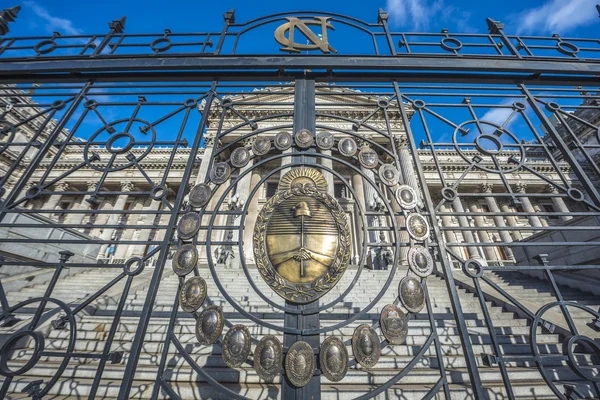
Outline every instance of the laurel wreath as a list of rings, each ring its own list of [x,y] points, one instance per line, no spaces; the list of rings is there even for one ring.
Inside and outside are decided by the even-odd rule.
[[[315,299],[331,289],[345,271],[350,257],[350,230],[345,213],[337,201],[326,193],[318,191],[314,186],[303,185],[305,186],[296,186],[291,189],[277,192],[265,205],[257,217],[253,236],[254,244],[254,253],[257,268],[267,284],[285,298],[290,300],[301,299],[307,301]],[[287,199],[301,195],[310,196],[322,202],[330,211],[339,230],[339,238],[336,256],[332,265],[328,268],[327,273],[309,284],[297,284],[291,283],[279,275],[271,264],[266,251],[266,232],[269,219],[278,206]]]

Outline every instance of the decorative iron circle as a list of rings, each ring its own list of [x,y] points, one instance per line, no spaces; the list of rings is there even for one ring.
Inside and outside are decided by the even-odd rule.
[[[472,278],[480,278],[482,277],[484,272],[482,264],[478,261],[473,259],[468,259],[463,263],[462,268],[463,272],[468,276]]]
[[[429,236],[430,230],[429,225],[427,221],[424,216],[418,213],[410,213],[406,219],[406,228],[409,234],[414,240],[421,241],[425,241]]]
[[[271,143],[269,138],[260,136],[256,138],[252,144],[252,150],[254,154],[254,155],[259,156],[265,155],[269,152],[271,148]]]
[[[105,172],[113,172],[129,168],[139,163],[153,150],[156,139],[156,132],[153,125],[149,122],[138,118],[124,118],[113,122],[96,131],[85,143],[83,154],[83,158],[87,166],[95,170]],[[110,138],[106,140],[100,139],[101,135],[106,134],[112,135],[116,132],[122,138],[126,137],[128,141],[127,146],[129,152],[135,146],[136,140],[130,132],[134,130],[136,125],[141,131],[152,133],[148,139],[148,145],[138,149],[140,152],[135,154],[131,152],[124,156],[125,152],[112,146],[117,139]],[[105,165],[97,164],[93,163],[100,160],[96,152],[98,147],[103,147],[108,151],[112,153],[116,160]],[[119,125],[126,125],[122,128],[128,128],[127,132],[118,130]]]
[[[434,262],[432,257],[429,251],[424,247],[419,245],[415,245],[409,249],[407,256],[409,266],[412,272],[418,276],[424,278],[432,274],[434,269]]]
[[[314,301],[322,296],[338,283],[345,271],[350,257],[351,240],[349,227],[345,212],[336,200],[327,194],[327,183],[321,173],[314,169],[303,167],[291,170],[281,180],[278,190],[269,200],[261,210],[257,218],[253,237],[256,266],[265,282],[280,296],[287,300],[302,304]]]
[[[187,280],[186,280],[181,289],[179,299],[182,310],[192,313],[198,310],[205,301],[207,293],[207,285],[205,280],[202,277],[194,276]]]
[[[40,42],[35,45],[33,49],[35,51],[39,54],[46,54],[51,52],[55,50],[57,45],[56,44],[53,39],[48,39]]]
[[[283,348],[278,338],[272,335],[265,335],[258,343],[255,349],[253,361],[254,361],[254,369],[260,378],[268,382],[272,381],[275,377],[279,375],[282,364]]]
[[[356,154],[357,150],[357,145],[354,139],[352,138],[347,137],[340,140],[338,144],[338,151],[344,156],[348,157],[352,157]]]
[[[153,199],[154,200],[161,200],[166,196],[168,192],[166,186],[164,185],[157,185],[152,187],[151,191],[149,193],[149,197]]]
[[[207,184],[202,183],[197,185],[196,185],[190,190],[189,197],[189,202],[192,207],[199,208],[205,207],[208,203],[212,195],[211,187]]]
[[[405,342],[408,334],[408,322],[404,313],[396,304],[388,304],[383,309],[380,316],[380,326],[384,336],[389,343],[394,344],[401,344]]]
[[[570,198],[572,200],[576,202],[580,202],[584,200],[586,198],[585,197],[582,191],[576,188],[570,188],[567,190],[567,194]]]
[[[441,189],[441,196],[448,202],[452,202],[457,198],[457,194],[456,190],[451,187],[445,187]]]
[[[316,143],[318,147],[322,150],[329,150],[334,147],[335,142],[334,135],[330,132],[319,132],[316,136]]]
[[[386,108],[389,107],[390,102],[386,99],[380,99],[376,101],[378,102],[377,103],[378,107],[382,108]]]
[[[43,190],[42,186],[36,184],[32,186],[26,191],[25,197],[30,200],[40,195],[43,191]]]
[[[310,148],[313,144],[314,139],[312,134],[309,130],[305,129],[301,129],[303,130],[298,131],[295,136],[295,142],[298,147],[302,149],[306,149]]]
[[[293,139],[292,135],[288,132],[284,131],[277,133],[274,139],[274,144],[277,149],[281,151],[285,151],[291,147],[293,143]]]
[[[423,109],[428,105],[422,100],[418,99],[414,101],[413,100],[412,104],[415,109]]]
[[[582,368],[578,360],[573,351],[573,346],[578,342],[584,343],[593,351],[595,358],[600,359],[600,346],[592,338],[582,335],[574,335],[563,342],[563,354],[568,356],[568,364],[573,371],[582,378],[595,382],[600,382],[600,374],[594,374],[588,369]]]
[[[441,47],[445,50],[449,52],[457,52],[461,50],[463,45],[461,41],[455,38],[449,37],[444,37],[440,42]]]
[[[250,154],[248,150],[244,147],[240,147],[233,150],[230,159],[230,161],[233,167],[238,168],[243,168],[249,163],[250,159]]]
[[[224,162],[219,162],[214,165],[210,172],[209,177],[212,182],[218,185],[222,184],[229,179],[231,173],[231,169],[228,163]]]
[[[313,351],[311,347],[307,342],[301,341],[297,341],[291,345],[286,355],[285,364],[286,375],[289,381],[296,387],[303,387],[310,381],[314,373],[315,363]]]
[[[25,373],[34,367],[41,357],[41,353],[44,349],[45,345],[45,340],[42,333],[30,330],[17,332],[8,338],[0,350],[0,375],[7,377],[13,377],[21,375]],[[9,369],[8,362],[9,358],[16,344],[25,337],[32,337],[34,344],[33,353],[25,364],[16,370]]]
[[[359,364],[368,369],[374,367],[377,363],[381,355],[381,345],[379,337],[376,331],[370,326],[366,324],[361,324],[355,330],[352,339],[352,346],[353,354]]]
[[[557,44],[557,50],[561,53],[565,55],[572,56],[576,55],[579,51],[580,50],[578,46],[572,43],[560,40]]]
[[[201,219],[199,214],[195,212],[189,212],[184,214],[178,223],[177,230],[179,238],[183,240],[188,240],[195,236],[199,230],[201,223]]]
[[[360,151],[358,155],[358,160],[362,166],[368,169],[373,169],[377,167],[379,160],[379,158],[377,154],[374,150],[367,146],[364,146]]]
[[[414,190],[411,186],[407,185],[400,185],[396,190],[395,197],[396,195],[396,199],[402,208],[406,210],[410,210],[415,208],[417,204],[417,199],[416,194]]]
[[[237,368],[247,361],[251,351],[251,338],[250,333],[246,326],[240,324],[232,326],[225,335],[222,344],[222,357],[226,365],[232,368]]]
[[[150,45],[151,49],[156,53],[164,52],[169,50],[172,46],[172,43],[170,39],[166,37],[162,37],[164,38],[159,38],[153,41]]]
[[[172,267],[174,272],[179,276],[185,276],[191,272],[196,266],[198,262],[198,251],[196,247],[192,244],[186,244],[179,247],[173,256],[172,263]]]
[[[391,164],[383,164],[379,169],[379,177],[382,182],[387,186],[393,186],[397,184],[399,180],[399,172],[395,166]]]
[[[214,305],[212,305],[205,308],[197,317],[195,329],[195,334],[198,341],[201,345],[210,345],[216,343],[220,336],[221,335],[224,323],[224,316],[221,307]]]
[[[319,358],[321,371],[327,379],[333,382],[337,382],[341,380],[345,377],[348,370],[348,364],[349,356],[345,345],[343,341],[337,337],[331,336],[324,340],[320,347]]]
[[[127,261],[123,267],[123,270],[126,275],[131,276],[136,276],[138,275],[144,270],[145,266],[143,259],[139,257],[133,257],[128,260]],[[135,264],[138,264],[134,267],[134,266]]]
[[[399,297],[403,306],[411,313],[417,313],[421,311],[425,304],[425,292],[419,280],[412,276],[406,276],[400,281],[398,289]]]

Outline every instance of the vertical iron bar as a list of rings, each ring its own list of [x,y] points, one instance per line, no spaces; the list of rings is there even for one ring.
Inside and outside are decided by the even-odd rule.
[[[552,139],[561,152],[563,156],[572,168],[577,177],[588,193],[592,201],[595,205],[600,206],[600,193],[598,189],[587,175],[556,129],[539,106],[535,98],[524,84],[517,85],[527,98],[528,102],[545,128],[547,133]]]
[[[118,398],[124,400],[128,399],[142,348],[144,339],[151,316],[152,310],[156,297],[164,269],[168,254],[169,247],[176,225],[178,217],[178,212],[181,208],[184,195],[187,190],[187,183],[191,176],[195,163],[193,162],[197,156],[199,147],[208,118],[214,96],[214,92],[216,88],[216,82],[213,82],[207,98],[205,107],[190,151],[189,160],[181,181],[169,223],[165,233],[164,239],[160,246],[161,250],[155,269],[140,318],[123,378],[119,392]]]
[[[482,385],[477,363],[473,350],[468,330],[465,322],[462,307],[453,275],[452,266],[444,251],[440,251],[440,258],[450,299],[462,346],[473,392],[474,399],[488,399],[487,395]],[[443,242],[443,238],[437,222],[435,208],[432,201],[425,178],[422,166],[419,159],[416,150],[416,145],[408,117],[402,101],[398,101],[398,105],[406,131],[418,177],[422,186],[422,192],[427,209],[430,215],[432,230],[438,243]],[[402,95],[398,83],[394,80],[393,85],[398,99],[402,99]]]

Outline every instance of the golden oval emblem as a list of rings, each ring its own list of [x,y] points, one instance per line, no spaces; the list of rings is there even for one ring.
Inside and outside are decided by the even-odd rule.
[[[327,183],[321,173],[312,168],[303,167],[289,171],[281,180],[277,191],[264,206],[257,217],[253,237],[255,261],[260,274],[269,286],[284,299],[303,304],[317,300],[335,286],[345,271],[349,260],[351,247],[350,230],[345,212],[334,198],[327,194]]]

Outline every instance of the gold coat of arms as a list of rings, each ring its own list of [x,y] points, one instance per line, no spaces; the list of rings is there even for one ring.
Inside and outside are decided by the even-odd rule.
[[[327,183],[322,174],[311,168],[303,167],[289,171],[281,180],[276,194],[270,198],[258,215],[253,237],[256,265],[262,276],[275,292],[285,299],[298,303],[308,303],[316,300],[330,290],[339,280],[345,271],[350,257],[350,231],[345,213],[336,200],[327,193]]]

